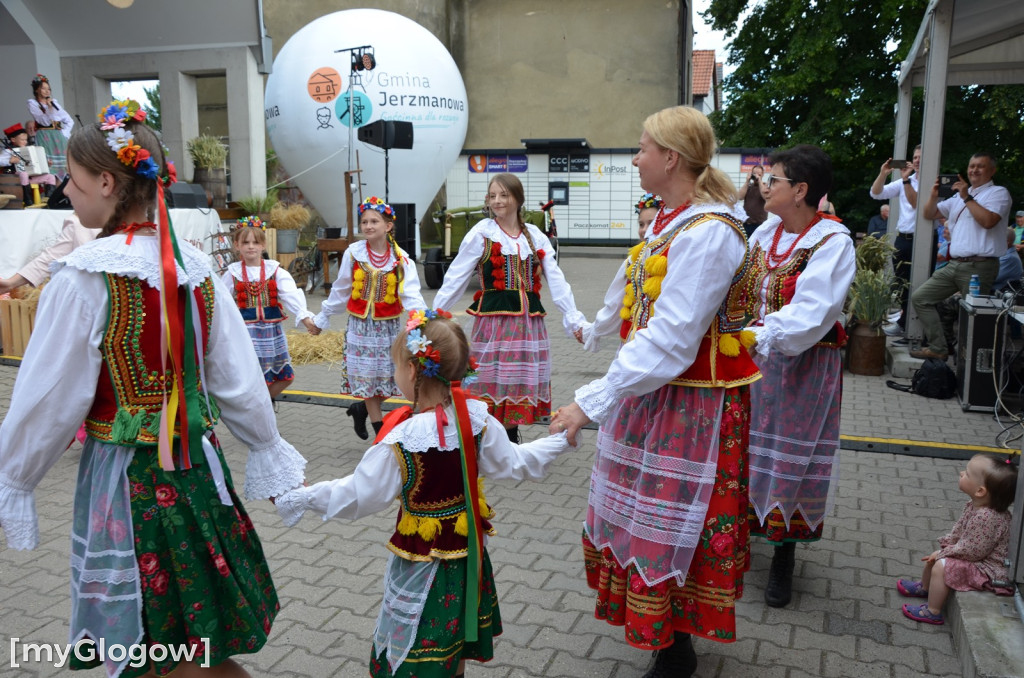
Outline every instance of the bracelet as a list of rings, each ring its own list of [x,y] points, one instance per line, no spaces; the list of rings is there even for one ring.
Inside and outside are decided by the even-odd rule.
[[[905,179],[901,182],[905,185],[910,184],[911,182],[911,180],[909,179]]]

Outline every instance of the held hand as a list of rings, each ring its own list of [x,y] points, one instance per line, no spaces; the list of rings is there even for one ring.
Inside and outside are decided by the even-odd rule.
[[[905,181],[914,173],[914,169],[912,165],[908,163],[900,171],[901,178]]]
[[[582,427],[591,421],[576,403],[573,403],[568,406],[558,409],[551,421],[549,428],[549,433],[553,435],[565,430],[569,444],[576,446],[576,434]]]
[[[315,336],[319,334],[321,330],[316,326],[310,318],[304,318],[302,322],[307,331],[310,335]]]
[[[952,185],[952,189],[956,192],[960,194],[961,199],[966,198],[967,194],[967,190],[969,187],[969,183],[964,180],[962,176],[958,174],[958,180]]]
[[[922,558],[922,562],[930,562],[935,563],[938,559],[939,550],[934,552]]]
[[[583,336],[583,332],[582,328],[577,328],[573,333],[573,335],[580,344],[584,344]]]
[[[13,283],[13,280],[11,279],[0,278],[0,295],[10,293],[16,287]]]

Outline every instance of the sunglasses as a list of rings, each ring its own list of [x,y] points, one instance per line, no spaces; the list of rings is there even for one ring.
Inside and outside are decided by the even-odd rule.
[[[766,188],[771,188],[771,187],[775,181],[786,181],[792,184],[798,183],[796,181],[784,176],[777,176],[770,174],[765,174],[762,178],[762,182]]]

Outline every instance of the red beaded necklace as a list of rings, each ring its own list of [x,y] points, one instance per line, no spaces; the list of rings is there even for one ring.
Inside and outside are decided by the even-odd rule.
[[[688,201],[670,212],[665,212],[664,206],[660,208],[655,220],[652,230],[653,235],[657,236],[681,213],[692,204]]]
[[[367,251],[369,262],[374,268],[383,269],[389,261],[391,252],[389,247],[382,256],[375,253],[367,242]]]
[[[784,253],[778,253],[778,248],[784,228],[784,224],[780,222],[774,234],[770,248],[766,253],[766,265],[769,270],[777,268],[787,261],[799,242],[821,218],[820,214],[816,214],[809,224],[803,229],[790,245]]]
[[[242,280],[251,290],[253,297],[259,298],[266,284],[265,269],[263,258],[260,261],[260,278],[258,283],[255,283],[249,280],[247,270],[248,267],[244,261],[241,262],[242,276]]]

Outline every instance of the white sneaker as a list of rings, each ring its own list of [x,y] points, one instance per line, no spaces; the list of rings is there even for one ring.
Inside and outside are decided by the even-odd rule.
[[[898,324],[894,323],[885,323],[882,327],[883,332],[888,336],[903,336],[903,331]]]

